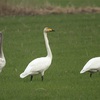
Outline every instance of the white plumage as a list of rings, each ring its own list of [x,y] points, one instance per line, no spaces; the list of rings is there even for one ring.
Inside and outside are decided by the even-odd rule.
[[[42,80],[43,81],[44,72],[48,69],[51,64],[52,60],[52,53],[50,48],[49,43],[47,36],[47,33],[50,32],[55,31],[52,29],[47,27],[45,28],[44,29],[43,35],[44,34],[45,43],[47,51],[47,55],[48,56],[44,57],[37,58],[29,63],[24,72],[20,74],[20,78],[24,78],[29,75],[31,75],[31,82],[34,74],[39,74],[40,72]]]
[[[90,59],[83,68],[80,72],[81,73],[90,72],[90,77],[91,77],[93,73],[98,72],[100,71],[100,57],[97,57]]]
[[[0,71],[1,73],[4,66],[5,66],[6,62],[3,51],[3,46],[2,48],[3,44],[2,46],[3,39],[2,38],[2,33],[0,31]]]

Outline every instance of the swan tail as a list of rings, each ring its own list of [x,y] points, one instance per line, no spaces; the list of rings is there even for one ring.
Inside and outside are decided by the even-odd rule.
[[[85,73],[85,70],[81,70],[80,73],[80,74]]]
[[[20,78],[26,78],[24,77],[28,76],[28,74],[24,72],[20,74]]]

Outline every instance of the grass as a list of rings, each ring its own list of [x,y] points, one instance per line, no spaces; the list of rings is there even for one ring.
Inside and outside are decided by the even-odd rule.
[[[74,6],[78,7],[83,6],[100,6],[100,1],[98,0],[87,0],[89,1],[85,0],[61,0],[63,1],[59,0],[58,1],[54,0],[42,0],[40,3],[40,0],[33,0],[35,1],[31,0],[12,0],[6,1],[7,0],[3,0],[1,1],[5,1],[9,3],[15,5],[29,6],[34,7],[32,6],[39,7],[40,7],[49,2],[51,4],[56,6],[60,5],[59,6],[67,7],[65,6]]]
[[[79,73],[82,68],[89,59],[93,57],[99,56],[100,52],[99,40],[100,38],[100,21],[99,23],[100,14],[70,14],[66,15],[57,15],[35,16],[10,16],[0,17],[0,29],[4,34],[4,51],[7,62],[7,64],[4,69],[2,73],[0,73],[0,100],[33,100],[31,99],[37,100],[41,100],[39,99],[46,100],[81,100],[95,100],[93,99],[99,100],[99,94],[100,86],[99,88],[100,80],[100,76],[98,73],[94,74],[92,78],[90,78],[88,73],[81,75]],[[45,72],[44,80],[45,81],[41,82],[40,75],[34,76],[34,78],[32,82],[29,81],[30,77],[26,77],[25,79],[20,79],[19,75],[26,67],[29,62],[34,59],[38,57],[45,56],[46,52],[44,42],[42,31],[45,26],[48,26],[55,29],[55,33],[49,34],[48,35],[49,40],[53,55],[53,60],[52,64],[49,69]]]

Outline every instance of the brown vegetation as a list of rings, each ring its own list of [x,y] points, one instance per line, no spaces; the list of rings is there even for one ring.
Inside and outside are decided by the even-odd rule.
[[[66,8],[58,6],[54,6],[50,5],[50,4],[40,8],[35,8],[29,7],[31,8],[27,7],[15,6],[10,5],[6,3],[0,3],[0,16],[7,15],[39,15],[54,14],[67,14],[71,13],[69,14],[82,13],[100,13],[100,7],[78,7],[80,8],[72,7],[64,7]]]

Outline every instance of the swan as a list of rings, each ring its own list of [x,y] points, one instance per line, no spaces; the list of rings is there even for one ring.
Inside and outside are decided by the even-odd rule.
[[[90,77],[92,77],[92,74],[96,72],[99,72],[100,70],[100,57],[96,57],[94,58],[93,58],[88,61],[80,72],[81,73],[90,72]]]
[[[3,46],[2,48],[3,44],[2,46],[3,39],[1,38],[3,37],[1,31],[0,34],[0,71],[1,73],[4,66],[5,66],[6,62],[3,51]]]
[[[51,64],[52,60],[52,53],[50,48],[49,43],[47,36],[47,33],[54,31],[53,29],[46,27],[45,27],[43,32],[44,36],[45,43],[47,51],[47,55],[48,56],[44,57],[37,58],[30,62],[24,71],[24,72],[20,74],[20,78],[24,78],[29,75],[31,76],[30,81],[32,81],[34,73],[35,74],[41,74],[41,78],[43,82],[44,77],[42,76],[44,76],[44,72],[48,69]]]

